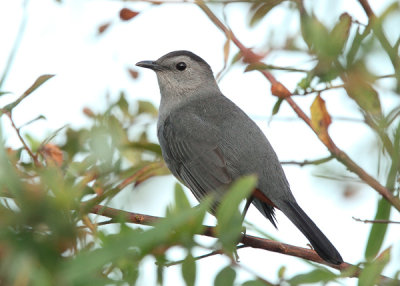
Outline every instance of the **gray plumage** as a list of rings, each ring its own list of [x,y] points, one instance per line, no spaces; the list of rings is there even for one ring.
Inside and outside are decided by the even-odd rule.
[[[155,61],[143,61],[136,64],[139,66],[152,69],[156,72],[161,94],[161,101],[158,122],[158,136],[164,159],[172,173],[189,187],[196,198],[200,200],[209,193],[224,190],[236,179],[246,174],[257,174],[258,178],[257,189],[274,204],[272,205],[254,197],[250,198],[258,210],[276,226],[274,214],[274,206],[281,210],[299,229],[308,239],[322,259],[334,264],[340,264],[343,260],[338,252],[325,236],[299,206],[291,193],[289,185],[279,161],[272,147],[263,133],[255,123],[238,107],[221,93],[209,65],[197,55],[187,51],[176,51],[168,54]]]

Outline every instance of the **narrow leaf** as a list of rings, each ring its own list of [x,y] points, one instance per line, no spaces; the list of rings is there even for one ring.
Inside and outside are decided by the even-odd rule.
[[[7,95],[5,94],[9,94],[12,92],[4,91],[0,91],[0,96]]]
[[[346,13],[343,13],[340,17],[339,22],[335,25],[330,34],[331,37],[329,38],[330,44],[330,55],[334,57],[341,53],[346,42],[347,42],[351,25],[352,21],[352,19],[350,15]]]
[[[25,98],[38,88],[45,82],[49,79],[53,77],[55,75],[43,75],[36,79],[36,80],[19,98],[15,101],[11,103],[4,107],[4,109],[10,111],[16,106]]]
[[[388,224],[379,224],[377,223],[372,225],[367,244],[365,252],[365,258],[368,260],[374,259],[379,252],[384,240],[388,226]],[[377,210],[374,220],[387,220],[390,218],[391,206],[387,201],[388,200],[381,198],[378,203]]]
[[[191,207],[191,206],[186,196],[182,187],[179,183],[176,183],[175,186],[175,208],[178,210],[190,209]]]
[[[272,111],[272,115],[276,115],[278,113],[282,103],[284,99],[282,98],[278,98],[278,99],[274,106]]]
[[[254,26],[260,21],[276,6],[282,2],[284,1],[282,0],[268,0],[270,1],[266,1],[261,5],[257,6],[251,18],[250,19],[250,24],[249,22],[250,27],[253,27]]]
[[[252,71],[255,70],[265,70],[269,69],[269,66],[267,64],[259,62],[255,63],[252,63],[246,66],[245,71],[246,72]]]
[[[367,263],[364,269],[360,275],[359,277],[358,284],[360,286],[366,286],[381,285],[380,280],[380,275],[383,270],[385,267],[390,261],[390,252],[391,248],[389,248],[382,252],[382,253],[377,259],[372,262]]]
[[[217,209],[216,218],[217,216],[218,223],[216,227],[216,232],[224,250],[230,256],[236,248],[239,236],[242,229],[242,216],[239,211],[239,204],[253,192],[257,182],[256,176],[247,176],[236,180],[223,197],[221,202]]]
[[[194,286],[196,278],[196,265],[194,257],[190,254],[188,254],[182,264],[182,275],[187,286]]]

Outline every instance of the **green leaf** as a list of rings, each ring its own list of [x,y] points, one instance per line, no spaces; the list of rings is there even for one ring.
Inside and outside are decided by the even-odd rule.
[[[235,251],[239,236],[242,229],[242,216],[239,210],[239,204],[253,192],[257,182],[257,176],[245,176],[235,181],[223,197],[221,202],[217,209],[216,215],[218,222],[216,228],[216,233],[223,248],[229,256]]]
[[[385,267],[390,261],[390,252],[391,248],[388,248],[375,260],[366,264],[363,271],[361,273],[359,277],[358,284],[360,286],[367,286],[380,285],[380,275],[383,270]]]
[[[265,70],[269,69],[269,65],[259,62],[257,63],[253,63],[246,66],[245,71],[246,72],[257,70]]]
[[[180,210],[190,209],[191,207],[191,206],[188,200],[180,183],[176,183],[175,186],[175,209],[179,211]]]
[[[4,109],[10,111],[16,106],[25,98],[38,88],[45,82],[49,79],[53,77],[55,75],[43,75],[36,79],[36,80],[19,98],[15,101],[11,103],[4,107]]]
[[[235,64],[237,62],[242,59],[243,56],[241,51],[240,50],[232,57],[231,64],[231,65]]]
[[[5,94],[9,94],[12,92],[4,91],[0,91],[0,96],[7,95]]]
[[[282,103],[284,100],[284,98],[278,98],[278,99],[275,104],[272,111],[272,115],[276,115],[278,113]]]
[[[363,111],[368,113],[376,117],[382,117],[382,112],[381,105],[378,93],[373,87],[371,83],[373,79],[372,75],[369,73],[363,63],[360,62],[355,64],[353,68],[348,72],[344,87],[349,97],[353,99]]]
[[[379,252],[384,240],[388,226],[388,224],[383,224],[377,223],[372,225],[367,244],[365,252],[365,258],[368,260],[374,259]],[[387,201],[387,200],[383,198],[378,201],[377,211],[374,220],[388,220],[390,216],[391,209],[391,205]]]
[[[330,271],[326,269],[315,269],[308,273],[300,274],[293,277],[287,281],[290,285],[295,285],[308,284],[322,282],[326,282],[334,280],[337,276],[337,275]]]
[[[28,134],[24,134],[28,143],[29,146],[32,151],[33,152],[35,153],[41,145],[41,143],[38,139],[33,137],[31,134],[27,133]]]
[[[232,286],[234,285],[234,281],[236,277],[236,272],[229,266],[227,266],[219,272],[214,281],[214,286]]]
[[[159,144],[157,144],[149,142],[141,142],[138,141],[134,142],[130,142],[127,144],[123,146],[126,148],[132,148],[136,149],[149,151],[154,153],[158,155],[161,155],[161,148]]]
[[[196,263],[194,257],[190,254],[188,254],[182,264],[182,275],[185,282],[187,286],[194,286],[196,278]]]
[[[157,116],[158,112],[157,108],[151,103],[149,101],[145,101],[139,100],[138,103],[138,114],[146,113],[151,115],[153,116]]]
[[[250,280],[245,282],[241,285],[244,286],[263,286],[267,285],[263,282],[259,280]]]
[[[347,42],[351,25],[352,21],[352,19],[350,15],[346,13],[343,13],[340,17],[339,21],[334,27],[330,33],[329,41],[330,43],[330,55],[333,57],[337,57],[342,51],[346,42]]]
[[[307,76],[300,80],[297,84],[297,85],[300,89],[305,90],[310,87],[312,78],[310,75],[307,75]]]
[[[278,271],[278,278],[283,279],[285,275],[286,270],[286,266],[281,266]]]
[[[261,5],[252,6],[253,13],[250,19],[250,24],[249,22],[250,27],[252,27],[256,25],[259,21],[263,19],[266,15],[270,11],[276,6],[282,2],[284,1],[282,0],[271,0],[263,2],[262,3]]]
[[[166,261],[166,260],[164,255],[160,255],[156,257],[157,261],[157,281],[158,285],[163,285],[164,279],[165,269],[164,265]]]
[[[304,40],[310,49],[315,52],[318,53],[325,50],[327,46],[327,39],[329,39],[329,33],[327,29],[324,25],[314,14],[310,15],[304,10],[300,13],[301,25],[301,30]]]

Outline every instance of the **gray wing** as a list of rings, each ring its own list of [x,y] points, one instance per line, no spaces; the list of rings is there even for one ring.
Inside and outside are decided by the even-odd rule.
[[[169,114],[163,124],[159,126],[158,135],[164,158],[172,173],[187,185],[198,200],[200,200],[210,192],[224,189],[228,185],[240,175],[232,162],[236,156],[235,151],[226,144],[222,144],[220,134],[215,126],[209,126],[204,120],[192,113],[182,111]]]

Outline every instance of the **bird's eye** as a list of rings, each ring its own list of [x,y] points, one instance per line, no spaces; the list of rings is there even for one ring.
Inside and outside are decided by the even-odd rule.
[[[183,62],[180,62],[176,64],[176,68],[180,71],[182,71],[186,69],[187,65]]]

